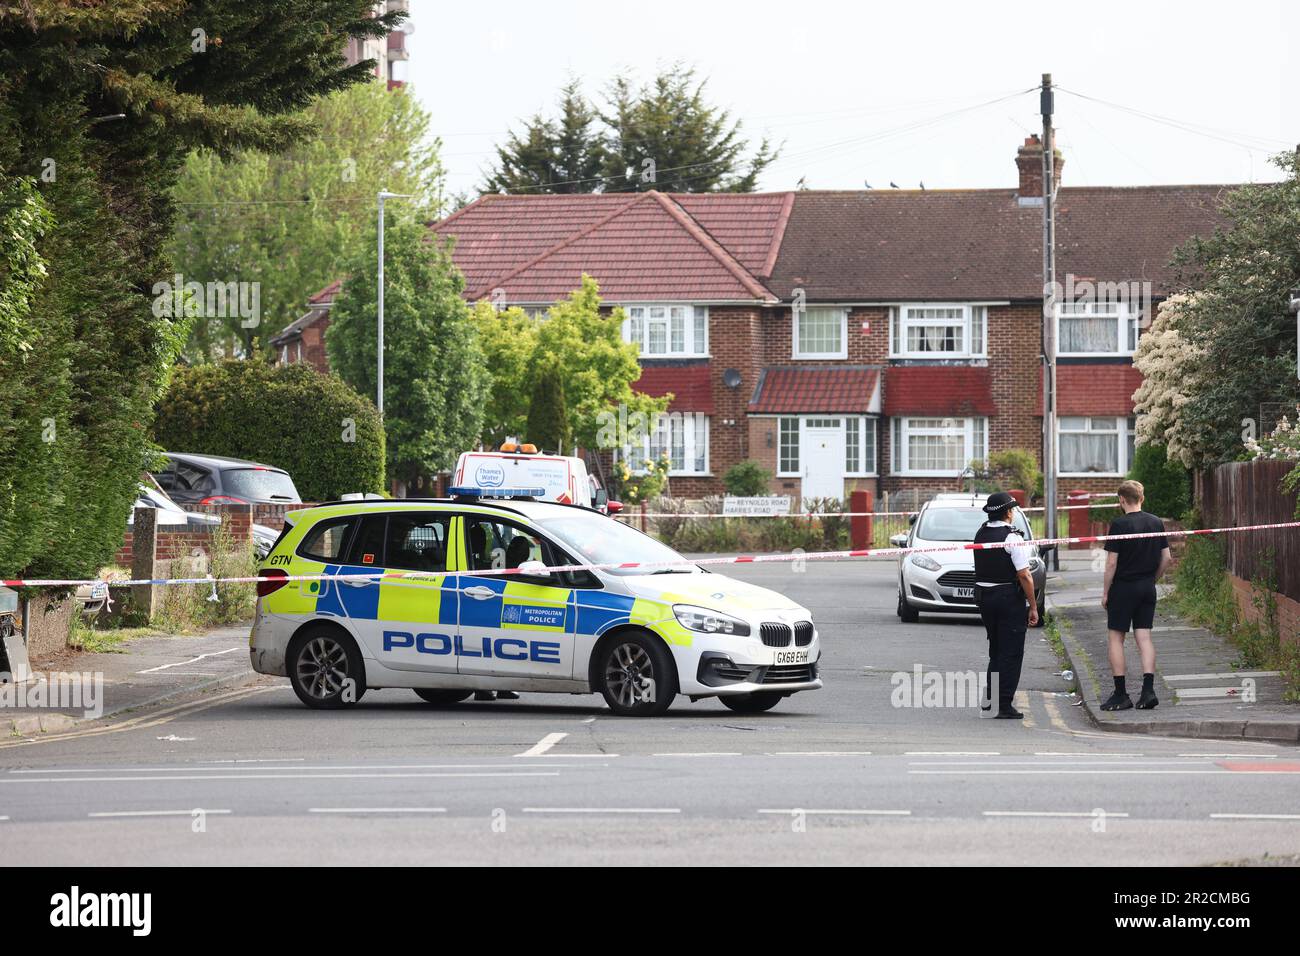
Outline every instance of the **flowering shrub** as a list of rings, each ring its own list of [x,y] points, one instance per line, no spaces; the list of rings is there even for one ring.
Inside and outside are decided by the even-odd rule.
[[[1300,489],[1300,405],[1297,405],[1297,423],[1293,424],[1288,417],[1283,416],[1271,434],[1258,440],[1252,438],[1246,440],[1245,447],[1253,460],[1279,460],[1297,462],[1291,471],[1284,477],[1281,487],[1285,492],[1294,492]],[[1297,497],[1296,517],[1300,519],[1300,496]]]
[[[632,504],[641,504],[662,494],[667,485],[671,464],[669,456],[665,453],[657,459],[645,459],[643,472],[638,474],[632,470],[626,459],[619,459],[618,470],[623,501]]]

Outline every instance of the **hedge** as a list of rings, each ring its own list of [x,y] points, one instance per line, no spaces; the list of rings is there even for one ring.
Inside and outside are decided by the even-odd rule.
[[[288,470],[305,502],[331,500],[346,492],[381,492],[384,484],[385,460],[384,437],[376,407],[334,375],[324,374],[307,365],[272,366],[260,360],[231,360],[177,369],[157,409],[153,435],[163,450],[248,459]]]

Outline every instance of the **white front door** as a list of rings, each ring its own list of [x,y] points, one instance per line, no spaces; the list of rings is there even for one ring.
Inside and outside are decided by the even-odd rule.
[[[804,499],[831,497],[838,499],[843,498],[845,485],[844,478],[846,455],[843,419],[836,418],[804,419],[802,430],[800,452],[802,467],[802,495]]]

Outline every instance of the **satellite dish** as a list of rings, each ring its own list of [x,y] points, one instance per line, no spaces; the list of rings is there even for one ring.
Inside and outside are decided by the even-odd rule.
[[[723,376],[723,381],[726,386],[730,388],[736,388],[742,383],[742,377],[739,371],[733,368],[729,368],[724,371]]]

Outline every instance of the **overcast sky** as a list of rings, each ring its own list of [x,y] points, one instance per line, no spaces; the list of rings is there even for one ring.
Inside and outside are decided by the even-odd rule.
[[[914,187],[1012,187],[1016,181],[1014,153],[1024,136],[1041,128],[1036,92],[989,102],[1036,86],[1045,71],[1058,83],[1056,122],[1066,185],[1239,182],[1278,179],[1268,155],[1300,144],[1300,3],[1278,0],[1151,2],[861,3],[827,0],[657,2],[457,3],[412,0],[409,79],[441,138],[450,192],[475,191],[507,131],[538,110],[552,111],[560,85],[574,75],[594,97],[620,69],[650,79],[659,66],[683,60],[708,79],[708,97],[743,121],[746,136],[785,142],[782,156],[762,177],[763,190],[791,189],[803,177],[810,188]]]

